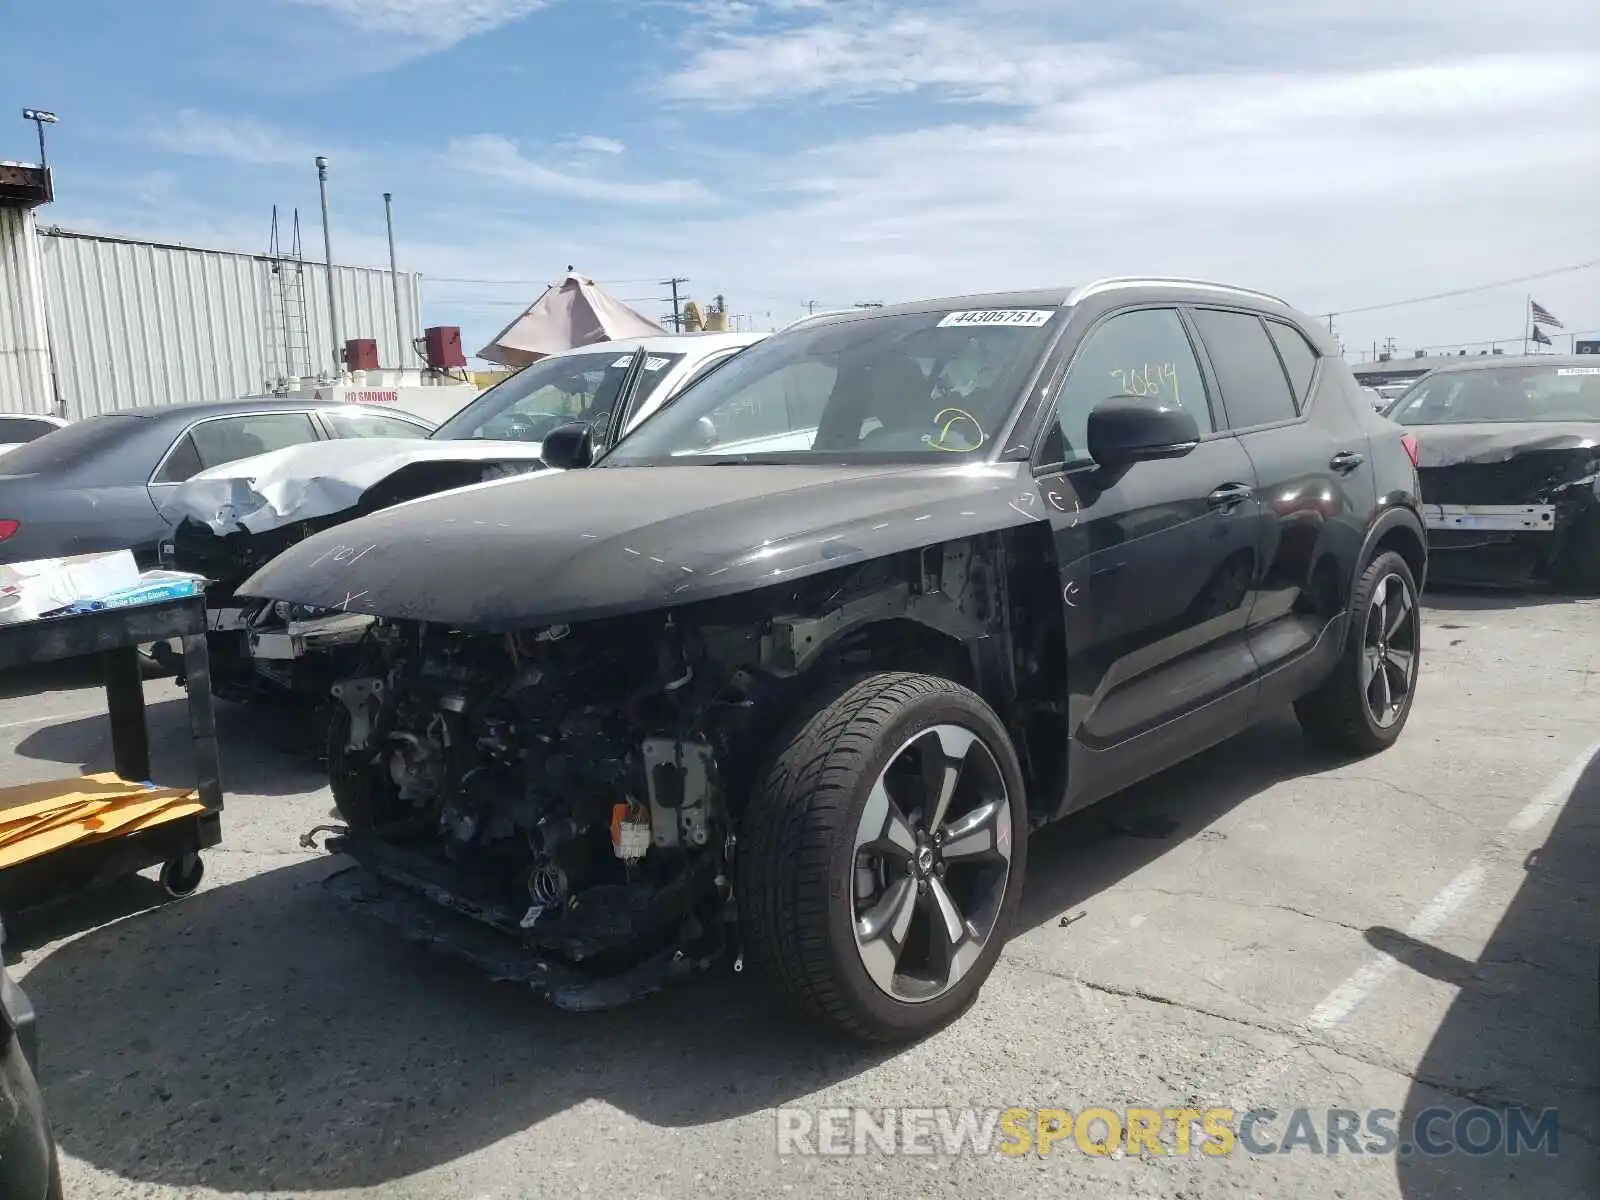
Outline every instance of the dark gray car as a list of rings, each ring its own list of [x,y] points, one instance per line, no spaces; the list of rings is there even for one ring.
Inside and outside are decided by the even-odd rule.
[[[9,452],[0,462],[0,564],[131,547],[142,566],[155,565],[159,543],[171,528],[160,512],[164,493],[203,470],[293,445],[344,437],[427,437],[433,425],[411,414],[363,405],[272,398],[156,407],[94,416],[48,434]]]

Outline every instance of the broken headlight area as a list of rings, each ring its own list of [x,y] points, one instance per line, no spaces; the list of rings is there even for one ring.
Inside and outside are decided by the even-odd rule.
[[[669,620],[659,617],[496,636],[404,623],[380,623],[369,638],[362,672],[336,682],[328,754],[334,798],[346,825],[327,846],[354,859],[370,878],[355,889],[422,940],[489,965],[499,976],[523,980],[577,1006],[593,1006],[595,991],[648,972],[650,979],[618,993],[618,1001],[654,986],[657,965],[703,962],[721,953],[732,901],[728,860],[732,831],[719,763],[727,757],[718,711],[742,707],[739,699],[696,675]],[[505,943],[485,957],[483,926],[509,937],[526,953],[512,966]],[[439,909],[446,909],[478,926],[441,934]],[[418,896],[432,903],[425,920],[415,909]]]

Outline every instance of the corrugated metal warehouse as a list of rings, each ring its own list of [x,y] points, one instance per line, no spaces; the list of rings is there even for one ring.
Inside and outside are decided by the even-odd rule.
[[[225,399],[261,393],[283,376],[331,371],[334,358],[328,318],[327,275],[322,263],[304,261],[291,316],[286,317],[275,267],[293,273],[294,263],[254,254],[169,245],[35,226],[28,209],[0,207],[0,412],[55,412],[75,420],[96,413],[167,403]],[[402,329],[396,329],[392,275],[384,269],[335,266],[340,338],[374,337],[383,366],[418,366],[411,342],[420,332],[420,280],[414,273],[398,273]]]

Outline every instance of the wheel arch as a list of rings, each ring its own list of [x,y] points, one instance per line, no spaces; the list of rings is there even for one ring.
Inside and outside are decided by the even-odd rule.
[[[1369,564],[1379,555],[1387,551],[1393,551],[1402,557],[1411,571],[1419,595],[1424,590],[1428,558],[1427,543],[1425,529],[1419,516],[1410,508],[1392,507],[1384,511],[1369,530],[1349,585],[1351,589]]]

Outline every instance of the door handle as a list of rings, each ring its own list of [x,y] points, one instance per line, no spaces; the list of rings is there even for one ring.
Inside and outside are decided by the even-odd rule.
[[[1329,464],[1330,469],[1342,474],[1347,474],[1361,466],[1364,461],[1364,455],[1351,451],[1343,451],[1333,456]]]
[[[1212,508],[1225,509],[1234,507],[1248,499],[1254,492],[1250,486],[1240,483],[1228,483],[1220,486],[1210,493],[1207,499],[1208,506]]]

